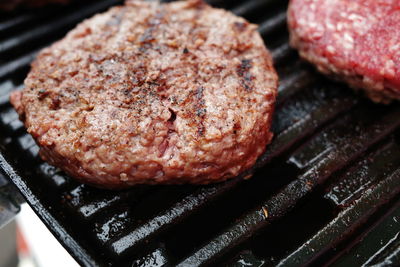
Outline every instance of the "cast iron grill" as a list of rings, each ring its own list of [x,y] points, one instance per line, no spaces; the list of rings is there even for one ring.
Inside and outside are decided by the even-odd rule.
[[[226,8],[260,25],[259,29],[273,55],[281,81],[273,128],[275,135],[274,141],[250,172],[254,174],[252,179],[245,180],[240,177],[224,183],[207,186],[137,186],[129,190],[113,192],[92,188],[76,182],[57,169],[40,160],[37,155],[38,149],[33,140],[25,131],[8,101],[9,92],[21,88],[31,62],[38,50],[58,39],[81,20],[120,2],[116,0],[87,0],[64,7],[49,7],[34,11],[20,11],[0,16],[0,163],[3,170],[23,194],[27,201],[59,240],[81,265],[88,266],[195,266],[199,265],[230,266],[280,266],[332,264],[336,266],[373,265],[394,266],[400,263],[400,115],[400,107],[397,103],[387,106],[376,105],[355,94],[344,85],[332,82],[317,74],[311,67],[299,60],[297,54],[289,48],[285,13],[288,1],[271,0],[229,1],[218,0],[208,1],[214,6]]]

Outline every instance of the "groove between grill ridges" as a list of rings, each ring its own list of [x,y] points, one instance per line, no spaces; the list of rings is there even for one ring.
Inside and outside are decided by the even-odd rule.
[[[236,7],[232,8],[232,12],[240,16],[244,16],[245,17],[249,15],[247,14],[261,9],[270,7],[274,5],[280,5],[285,4],[288,2],[286,0],[282,1],[278,0],[251,0],[249,1],[245,1],[245,3]]]
[[[285,77],[285,79],[280,81],[280,84],[278,90],[278,94],[277,98],[276,103],[277,106],[281,105],[286,99],[289,99],[289,97],[307,86],[312,84],[316,79],[317,78],[308,71],[309,70],[300,69],[299,70],[292,73]]]
[[[19,90],[23,89],[23,85],[22,84],[18,86],[14,86],[11,84],[14,84],[10,82],[11,85],[9,89],[8,88],[4,88],[6,89],[0,87],[0,109],[9,104],[9,94],[14,90]],[[2,91],[3,90],[5,91]]]
[[[16,27],[27,23],[32,21],[36,17],[38,17],[35,14],[31,13],[29,14],[23,14],[17,17],[12,17],[8,20],[0,22],[0,34],[2,34]]]
[[[39,50],[35,50],[15,59],[8,62],[4,64],[0,65],[0,80],[4,79],[18,71],[24,68],[25,68],[29,67],[30,63],[34,60]]]
[[[272,32],[286,25],[286,21],[287,15],[286,17],[286,12],[281,12],[283,13],[280,13],[270,19],[263,22],[259,24],[259,31],[262,33],[268,32]]]

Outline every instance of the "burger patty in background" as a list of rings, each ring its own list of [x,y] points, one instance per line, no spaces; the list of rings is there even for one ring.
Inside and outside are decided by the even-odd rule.
[[[126,5],[113,8],[81,23],[62,40],[43,50],[32,65],[32,69],[25,81],[25,90],[11,94],[11,100],[28,130],[40,146],[41,157],[85,183],[108,188],[122,188],[137,184],[198,183],[202,184],[220,181],[236,176],[252,166],[271,140],[273,134],[269,131],[277,89],[277,76],[273,68],[271,57],[254,25],[224,10],[212,8],[202,1],[191,0],[164,4],[156,2],[127,1]]]
[[[355,89],[364,89],[368,97],[377,102],[387,103],[394,99],[400,99],[400,36],[399,32],[400,18],[400,1],[394,0],[291,0],[288,12],[288,20],[291,37],[291,45],[299,50],[301,57],[316,65],[318,70],[332,77],[346,82]]]

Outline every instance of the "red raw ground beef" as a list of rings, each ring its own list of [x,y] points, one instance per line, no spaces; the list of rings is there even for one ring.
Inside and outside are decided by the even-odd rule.
[[[347,82],[350,86],[356,89],[364,89],[366,93],[373,101],[387,103],[394,99],[400,99],[400,1],[394,0],[291,0],[288,12],[288,20],[291,37],[291,45],[298,50],[301,56],[317,66],[318,70],[337,79]]]

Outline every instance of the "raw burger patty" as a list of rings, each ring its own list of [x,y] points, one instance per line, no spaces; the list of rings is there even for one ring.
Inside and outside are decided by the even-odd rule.
[[[38,7],[43,6],[47,4],[54,3],[60,3],[64,4],[69,2],[72,0],[0,0],[0,9],[8,11],[20,6],[31,7]]]
[[[291,33],[291,45],[298,49],[302,57],[316,65],[320,71],[333,77],[346,82],[355,89],[364,89],[366,93],[373,101],[386,103],[393,99],[400,99],[400,1],[396,0],[291,0],[288,13],[289,28]]]
[[[125,6],[116,7],[83,22],[62,40],[43,50],[33,64],[23,91],[12,94],[11,101],[24,121],[29,133],[34,137],[41,148],[40,155],[47,161],[86,183],[109,188],[120,188],[136,184],[181,183],[207,183],[221,181],[237,175],[252,166],[271,140],[270,126],[277,88],[277,76],[273,68],[271,58],[255,26],[228,12],[212,8],[200,0],[164,4],[154,2],[128,1]]]

